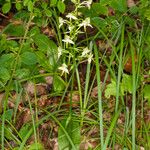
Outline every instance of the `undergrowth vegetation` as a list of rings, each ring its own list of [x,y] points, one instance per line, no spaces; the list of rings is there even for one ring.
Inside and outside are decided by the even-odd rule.
[[[150,43],[150,4],[149,0],[66,0],[0,0],[0,115],[0,149],[5,150],[42,150],[46,149],[61,150],[109,150],[113,149],[117,150],[121,149],[126,150],[146,150],[150,149]]]

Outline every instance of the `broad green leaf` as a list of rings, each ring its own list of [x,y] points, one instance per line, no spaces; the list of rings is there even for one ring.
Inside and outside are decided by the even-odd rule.
[[[57,92],[62,92],[60,91],[64,90],[66,84],[65,83],[63,79],[59,76],[54,76],[53,85],[54,91]]]
[[[24,6],[27,6],[30,0],[24,0],[23,3]]]
[[[5,67],[0,67],[0,80],[1,78],[3,82],[7,82],[10,78],[10,74],[8,70],[9,69],[3,68]]]
[[[50,7],[52,7],[56,5],[58,0],[51,0],[50,3]]]
[[[92,25],[93,25],[98,28],[102,29],[106,27],[107,25],[107,24],[106,20],[99,17],[95,17],[91,19],[91,21]]]
[[[126,91],[130,93],[132,93],[132,76],[125,74],[123,74],[122,82],[121,87],[122,85],[122,90],[123,88],[125,92]]]
[[[10,67],[14,58],[14,55],[12,54],[3,54],[0,58],[0,66],[5,67]]]
[[[11,2],[9,2],[5,3],[2,7],[2,12],[6,14],[7,13],[10,11],[11,7]]]
[[[116,82],[113,80],[112,79],[111,83],[106,86],[105,95],[106,98],[110,98],[110,96],[116,96]]]
[[[46,36],[42,34],[38,34],[40,35],[36,35],[34,38],[34,41],[37,46],[38,46],[39,50],[44,52],[47,53],[49,60],[50,65],[52,65],[54,67],[56,63],[58,55],[56,54],[58,53],[57,50],[57,45],[51,40]]]
[[[77,149],[79,149],[79,145],[81,141],[80,140],[80,127],[79,122],[75,121],[74,118],[68,120],[68,119],[69,118],[65,119],[62,121],[62,125],[65,129],[69,135],[70,137]],[[72,149],[68,139],[63,131],[61,127],[59,127],[58,134],[58,140],[59,148],[60,150],[64,149],[68,150],[67,149],[69,150]]]
[[[41,51],[46,52],[57,52],[57,45],[45,35],[41,34],[36,35],[34,38],[33,37],[35,43]]]
[[[143,90],[144,96],[145,99],[149,100],[150,103],[150,85],[145,85]]]
[[[15,6],[16,6],[16,8],[18,11],[22,9],[22,4],[19,2],[17,2]]]
[[[21,128],[19,132],[19,134],[22,139],[26,136],[28,132],[31,127],[30,124],[26,123],[27,124],[24,124]]]
[[[6,26],[4,30],[5,35],[6,34],[9,34],[11,36],[23,36],[25,32],[25,27],[24,29],[23,25],[18,25],[10,24]]]
[[[13,109],[9,109],[5,112],[5,116],[6,120],[11,121],[11,120],[13,116]],[[3,115],[4,115],[4,114],[3,113]]]
[[[63,13],[65,12],[66,7],[64,3],[65,2],[63,2],[59,0],[57,4],[57,7],[60,12]]]
[[[49,65],[49,60],[48,59],[43,52],[40,51],[36,52],[37,57],[38,61],[38,62],[45,70],[50,71],[52,70],[50,63]]]
[[[28,9],[31,13],[33,10],[33,3],[34,2],[30,1],[28,3]]]
[[[125,0],[113,0],[111,3],[111,7],[115,9],[115,10],[119,10],[118,11],[123,13],[127,11],[127,1]]]
[[[52,12],[50,10],[46,9],[45,12],[45,13],[47,17],[51,17],[52,16]]]
[[[42,144],[40,143],[34,143],[30,145],[28,149],[29,150],[44,150],[44,148]]]
[[[100,14],[104,15],[108,15],[108,7],[103,5],[100,4],[102,3],[95,3],[93,4],[91,9],[96,13],[94,14],[100,15]]]
[[[31,74],[30,73],[29,69],[23,68],[22,69],[18,69],[16,70],[16,74],[15,75],[17,79],[22,79],[27,77]]]
[[[36,55],[32,52],[25,52],[21,54],[21,60],[24,64],[29,65],[35,65],[37,63],[37,59]]]

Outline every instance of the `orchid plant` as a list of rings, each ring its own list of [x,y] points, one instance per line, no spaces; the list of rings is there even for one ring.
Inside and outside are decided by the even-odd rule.
[[[89,0],[81,2],[78,0],[72,0],[73,5],[74,3],[75,8],[73,11],[68,13],[65,18],[59,17],[59,29],[66,29],[64,33],[64,39],[62,40],[63,44],[63,47],[58,46],[58,59],[61,59],[61,56],[65,56],[63,60],[62,67],[61,65],[58,69],[62,71],[62,75],[63,73],[67,73],[68,75],[69,71],[67,65],[71,64],[71,60],[73,59],[78,60],[87,59],[88,63],[92,63],[91,62],[93,56],[92,51],[87,47],[89,46],[83,47],[78,47],[76,46],[77,40],[78,35],[82,33],[86,32],[86,28],[88,27],[92,28],[92,26],[90,23],[90,18],[83,18],[83,16],[81,12],[80,13],[79,8],[84,7],[88,7],[86,8],[90,9],[92,2],[92,0]],[[68,62],[68,64],[65,63]],[[78,55],[75,55],[76,54]]]

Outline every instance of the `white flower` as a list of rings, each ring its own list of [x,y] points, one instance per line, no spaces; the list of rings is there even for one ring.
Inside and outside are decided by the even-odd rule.
[[[86,0],[88,1],[84,1],[80,4],[82,5],[86,5],[84,6],[88,7],[88,9],[90,9],[92,2],[92,0]]]
[[[60,45],[58,48],[58,60],[62,54],[62,47]]]
[[[64,18],[59,17],[59,29],[65,22],[66,24],[66,20],[62,19]]]
[[[88,48],[89,47],[84,48],[81,56],[81,57],[85,57],[90,51]]]
[[[77,0],[71,0],[71,3],[72,1],[75,5],[77,2]]]
[[[91,52],[88,56],[88,63],[90,64],[92,60],[93,56],[93,54]]]
[[[68,35],[67,36],[66,34],[65,39],[61,40],[66,43],[74,44],[74,43]]]
[[[62,75],[64,73],[68,73],[69,75],[69,72],[67,68],[67,66],[64,62],[61,67],[57,68],[62,71]]]
[[[66,17],[70,19],[71,21],[71,19],[76,20],[77,20],[77,17],[72,14],[73,13],[68,13],[68,15]]]
[[[70,33],[74,28],[74,26],[72,25],[70,26],[69,24],[69,28],[68,26]]]
[[[91,24],[90,23],[90,18],[89,17],[84,20],[83,21],[79,26],[82,27],[83,25],[84,29],[85,31],[87,26],[88,26],[92,28],[93,28]]]

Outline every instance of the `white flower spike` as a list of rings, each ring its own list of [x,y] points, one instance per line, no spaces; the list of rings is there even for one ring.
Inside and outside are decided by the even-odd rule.
[[[92,60],[93,56],[93,54],[91,52],[88,56],[88,63],[90,64]]]
[[[57,68],[62,71],[62,74],[65,73],[69,74],[69,72],[67,68],[67,66],[64,62],[61,67]]]
[[[75,43],[71,40],[70,36],[66,35],[65,38],[65,39],[61,40],[66,43],[74,44]]]
[[[66,20],[62,19],[64,18],[59,17],[59,28],[61,28],[61,27],[65,22],[66,24]]]
[[[80,4],[82,5],[84,5],[89,8],[88,9],[92,8],[91,7],[92,1],[94,0],[86,0],[88,1],[84,1]]]
[[[68,13],[68,15],[66,17],[70,19],[71,21],[71,19],[76,20],[77,20],[77,17],[72,14],[73,13]]]
[[[81,57],[86,57],[86,56],[90,51],[87,46],[85,49],[84,47]]]
[[[83,21],[79,26],[82,27],[83,25],[84,29],[85,31],[87,26],[88,26],[92,28],[93,28],[91,24],[90,23],[90,18],[89,17],[84,20]]]
[[[58,48],[58,60],[62,54],[62,47],[60,45]]]

